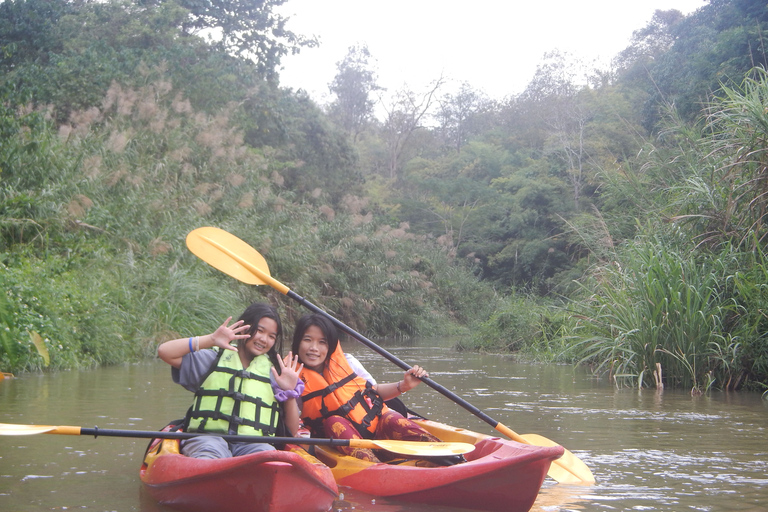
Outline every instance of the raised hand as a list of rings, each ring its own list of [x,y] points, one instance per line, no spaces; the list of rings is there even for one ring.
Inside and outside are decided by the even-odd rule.
[[[272,372],[276,383],[284,390],[291,390],[295,389],[299,378],[299,374],[303,368],[303,363],[299,363],[298,355],[294,356],[290,350],[288,355],[283,358],[278,357],[278,361],[280,368],[280,373],[278,374],[277,369],[273,367]]]
[[[232,340],[247,339],[251,336],[246,331],[251,327],[240,320],[228,327],[229,322],[233,319],[230,315],[225,321],[211,336],[213,346],[217,346],[229,350],[238,350],[235,346],[231,345]]]

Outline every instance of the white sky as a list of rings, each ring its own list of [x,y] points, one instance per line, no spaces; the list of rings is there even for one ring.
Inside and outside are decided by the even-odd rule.
[[[328,86],[337,72],[336,63],[344,58],[350,45],[366,43],[372,55],[379,85],[393,91],[406,84],[415,91],[421,91],[441,74],[455,85],[464,82],[496,99],[522,92],[532,77],[545,52],[557,49],[589,62],[597,59],[606,62],[627,46],[634,30],[645,27],[656,9],[678,9],[686,15],[707,4],[706,0],[552,0],[527,1],[513,0],[474,0],[467,2],[444,0],[288,0],[277,12],[291,17],[287,28],[298,34],[320,37],[320,48],[303,49],[299,56],[284,56],[280,73],[281,86],[306,90],[317,102],[326,103],[329,99]]]

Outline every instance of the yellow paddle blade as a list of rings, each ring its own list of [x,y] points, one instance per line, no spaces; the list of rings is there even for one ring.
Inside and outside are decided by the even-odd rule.
[[[474,450],[474,445],[468,443],[428,442],[400,441],[396,440],[350,440],[350,446],[354,446],[362,448],[381,449],[404,455],[421,456],[448,456],[465,454]]]
[[[0,423],[0,435],[33,435],[51,432],[57,429],[57,426],[30,425],[26,425],[8,424]]]
[[[560,458],[553,461],[549,469],[548,475],[559,483],[574,484],[595,484],[595,479],[591,471],[585,463],[568,450],[564,448],[564,453]],[[499,422],[495,427],[497,431],[518,442],[531,445],[549,447],[561,445],[543,436],[532,434],[520,435]]]
[[[595,479],[591,471],[585,463],[565,448],[563,456],[552,462],[548,475],[559,483],[574,484],[595,484]],[[525,434],[521,436],[527,444],[538,446],[559,446],[559,444],[543,436],[536,434]]]
[[[267,262],[261,254],[244,241],[226,231],[213,227],[202,227],[192,231],[187,235],[186,244],[190,251],[201,259],[217,269],[244,283],[256,285],[270,284],[256,276],[249,264],[269,276],[269,270]]]

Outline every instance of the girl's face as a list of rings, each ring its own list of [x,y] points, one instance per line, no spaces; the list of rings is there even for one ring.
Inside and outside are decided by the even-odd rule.
[[[300,342],[298,352],[299,358],[305,367],[309,368],[318,372],[322,372],[324,364],[328,354],[328,341],[320,328],[314,325],[310,325],[305,331]]]
[[[277,323],[272,319],[267,317],[263,317],[259,320],[256,331],[245,343],[244,352],[249,361],[257,356],[265,354],[273,347],[276,341],[278,328]]]

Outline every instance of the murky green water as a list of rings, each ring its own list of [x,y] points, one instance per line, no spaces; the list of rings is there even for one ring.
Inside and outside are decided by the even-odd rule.
[[[537,433],[561,443],[585,461],[597,478],[596,486],[566,486],[547,479],[533,512],[643,510],[768,511],[768,404],[756,394],[737,393],[692,397],[687,392],[618,390],[569,367],[520,364],[505,356],[457,353],[428,339],[407,346],[386,347],[404,361],[421,364],[430,370],[432,378],[520,434]],[[20,437],[0,436],[0,511],[17,512],[58,510],[166,512],[142,492],[138,471],[147,441],[139,439],[38,435]],[[120,429],[154,430],[185,413],[192,395],[171,382],[169,368],[158,360],[137,364],[79,372],[31,375],[0,382],[0,423],[71,425]],[[405,395],[409,407],[432,419],[495,435],[491,427],[424,385]],[[333,509],[342,512],[428,512],[447,509],[395,503],[360,495],[345,489]],[[345,344],[381,382],[397,380],[402,372],[380,356],[354,343]]]

